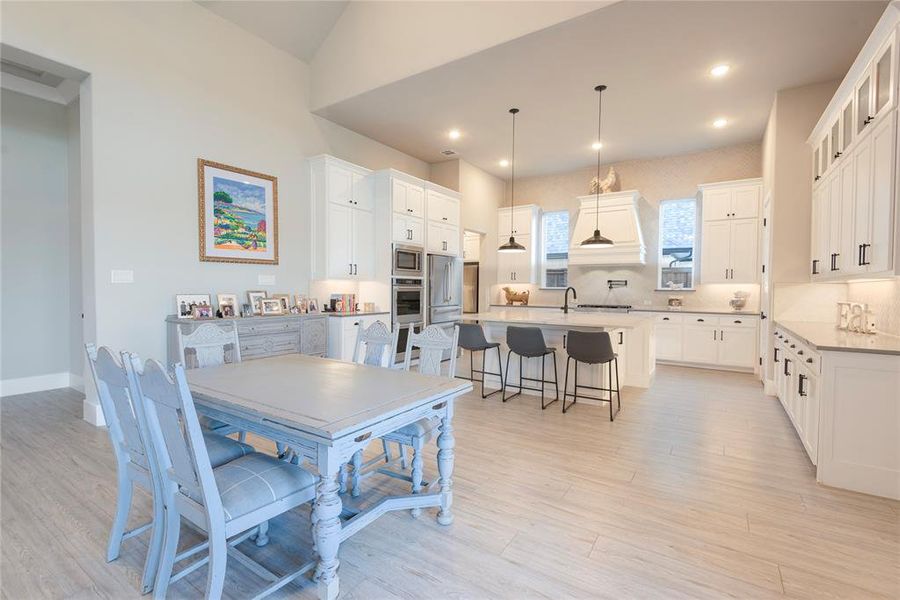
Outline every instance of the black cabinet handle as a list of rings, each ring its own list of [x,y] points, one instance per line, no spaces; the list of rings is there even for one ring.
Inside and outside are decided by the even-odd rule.
[[[780,359],[778,357],[779,348],[777,347],[773,347],[774,351],[774,361],[775,363],[780,362]]]
[[[724,330],[720,330],[720,341],[724,341]]]
[[[839,151],[834,154],[833,158],[837,159],[838,158],[842,155],[842,152]]]
[[[717,339],[717,332],[718,331],[714,330],[714,341],[718,340]]]
[[[623,332],[619,331],[621,332],[618,332],[619,338],[619,345],[621,345],[624,343],[623,340]]]
[[[821,179],[822,178],[818,175],[816,175],[814,179],[814,181],[817,181]]]
[[[767,315],[763,312],[761,312],[760,316],[761,320],[763,320],[767,319]]]
[[[352,275],[353,271],[352,267],[352,263],[348,263],[348,274]]]
[[[663,320],[666,321],[670,320],[670,318],[668,317],[663,317]]]
[[[706,321],[702,318],[698,318],[697,321],[699,322],[703,322]]]
[[[734,320],[733,322],[737,324],[741,324],[743,322],[740,320]]]
[[[798,378],[798,392],[799,396],[803,397],[807,396],[807,392],[804,388],[804,383],[807,378],[804,374],[800,374]]]
[[[864,126],[869,124],[873,119],[873,117],[871,116],[867,116],[863,123]]]
[[[813,259],[812,262],[812,274],[821,274],[818,270],[818,263],[821,262],[817,259]]]
[[[865,266],[871,264],[867,259],[867,251],[871,244],[861,244],[861,261],[860,266]]]
[[[786,358],[784,360],[784,367],[783,374],[786,376],[790,376],[789,370],[789,363],[791,362],[790,359]]]
[[[811,358],[807,358],[806,361],[808,363],[813,363],[813,359],[810,357]]]
[[[564,334],[563,337],[563,347],[565,350],[566,346],[567,334]]]

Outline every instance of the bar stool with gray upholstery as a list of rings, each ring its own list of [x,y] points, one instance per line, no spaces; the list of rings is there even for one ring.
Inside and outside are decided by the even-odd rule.
[[[612,394],[616,394],[617,409],[616,415],[621,407],[617,356],[613,350],[609,332],[596,332],[568,331],[566,336],[567,340],[566,347],[568,353],[564,386],[564,393],[562,405],[563,414],[577,402],[578,397],[606,402],[610,404],[610,421],[614,421]],[[608,370],[608,388],[590,386],[577,383],[578,363],[583,363],[591,365],[606,365]],[[609,399],[578,394],[579,388],[603,391],[609,393]],[[575,361],[573,394],[568,394],[568,385],[569,363],[570,359]],[[615,389],[612,389],[612,381],[613,365],[615,365]],[[568,396],[573,396],[573,401],[567,408],[566,401]]]
[[[542,410],[559,400],[558,389],[558,379],[555,349],[547,346],[540,329],[536,327],[526,327],[508,326],[507,331],[507,344],[509,348],[506,364],[507,377],[503,385],[503,391],[502,398],[503,402],[521,394],[523,390],[541,391],[541,404]],[[509,361],[512,353],[516,353],[519,357],[519,392],[507,397],[505,392],[509,378]],[[523,377],[523,358],[541,358],[541,379]],[[549,355],[553,358],[554,380],[548,382],[545,377],[545,358]],[[545,392],[545,385],[549,383],[553,383],[556,390],[554,401],[544,404]],[[522,386],[523,380],[528,381],[541,382],[541,388],[527,387]]]
[[[496,342],[488,342],[485,337],[481,326],[477,324],[465,323],[460,323],[458,345],[469,352],[470,358],[470,381],[482,383],[482,399],[502,391],[504,381],[500,345]],[[485,371],[486,354],[489,349],[497,349],[499,373]],[[484,394],[484,378],[488,374],[500,377],[500,388],[488,394]],[[474,370],[474,353],[482,351],[482,370]],[[475,379],[475,373],[481,374],[481,379]]]

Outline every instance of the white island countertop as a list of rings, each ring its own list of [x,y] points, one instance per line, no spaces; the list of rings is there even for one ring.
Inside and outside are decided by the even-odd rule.
[[[463,314],[462,321],[478,321],[492,323],[503,323],[515,325],[528,325],[556,329],[574,328],[583,329],[595,328],[600,329],[632,329],[654,322],[655,318],[649,314],[636,314],[593,312],[578,312],[570,311],[567,315],[561,310],[556,314],[545,311],[532,311],[519,309]]]

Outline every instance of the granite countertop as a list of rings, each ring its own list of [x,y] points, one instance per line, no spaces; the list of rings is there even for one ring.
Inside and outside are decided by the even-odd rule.
[[[477,321],[532,325],[553,328],[563,328],[570,327],[608,329],[613,328],[622,328],[631,329],[652,321],[652,317],[648,316],[623,313],[585,312],[572,312],[565,314],[561,311],[557,314],[536,311],[532,312],[516,310],[517,311],[495,311],[463,315],[462,321]]]
[[[327,315],[331,317],[341,318],[348,317],[355,317],[373,315],[379,315],[390,314],[390,311],[357,311],[353,312],[331,312],[321,313]]]
[[[794,336],[798,337],[819,351],[836,351],[859,352],[900,355],[900,337],[883,333],[873,334],[854,333],[838,330],[833,323],[785,321],[776,321],[776,325],[784,329]]]

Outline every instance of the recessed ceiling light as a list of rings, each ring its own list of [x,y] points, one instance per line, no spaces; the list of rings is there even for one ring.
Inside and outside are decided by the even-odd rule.
[[[596,141],[597,142],[593,142],[591,146],[592,150],[598,150],[602,148],[603,146],[602,142]]]
[[[713,123],[713,127],[716,128],[723,128],[727,126],[728,124],[728,120],[724,118],[717,118]]]
[[[509,166],[509,162],[507,159],[503,159],[499,161],[499,165],[502,167],[507,167]]]
[[[461,134],[459,130],[457,129],[453,129],[449,131],[448,136],[451,139],[455,140],[460,138]]]
[[[719,78],[724,77],[730,70],[730,66],[726,64],[720,64],[716,65],[710,69],[710,75],[714,77]]]

